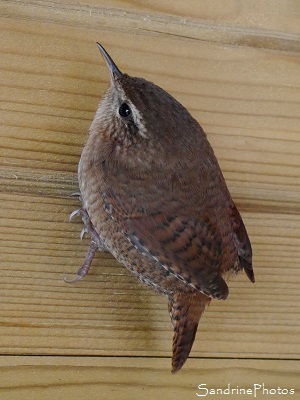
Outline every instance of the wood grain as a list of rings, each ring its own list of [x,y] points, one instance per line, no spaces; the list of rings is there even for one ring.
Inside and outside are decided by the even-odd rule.
[[[233,196],[246,207],[275,207],[284,204],[285,211],[299,213],[300,182],[299,175],[299,114],[300,92],[299,55],[278,51],[260,50],[243,46],[219,46],[215,44],[161,35],[159,48],[156,36],[137,34],[133,28],[124,28],[122,44],[119,40],[120,31],[107,31],[113,17],[107,17],[102,31],[76,25],[78,19],[66,8],[57,12],[49,7],[49,2],[37,2],[32,13],[31,8],[20,3],[7,2],[16,14],[2,20],[1,57],[1,81],[2,127],[1,175],[19,178],[8,180],[8,187],[4,184],[5,190],[16,190],[25,181],[37,182],[62,179],[62,183],[74,181],[74,176],[65,173],[75,172],[82,146],[99,99],[108,84],[107,72],[93,41],[99,39],[108,48],[122,69],[134,75],[141,75],[161,85],[179,99],[201,123],[206,131],[218,157]],[[18,8],[23,6],[29,15],[24,16]],[[63,22],[62,15],[72,20]],[[14,19],[20,23],[12,25]],[[22,36],[22,46],[18,43]],[[51,190],[44,194],[53,194]]]
[[[155,398],[162,393],[168,398],[196,398],[195,390],[202,377],[215,384],[226,385],[228,380],[240,386],[254,384],[253,380],[262,377],[271,385],[295,386],[299,394],[300,330],[300,117],[300,30],[299,25],[300,5],[297,0],[276,0],[248,1],[208,2],[197,0],[167,2],[106,0],[29,1],[1,0],[0,5],[0,202],[0,254],[1,276],[0,341],[1,365],[0,398],[74,398],[76,393],[96,399],[100,390],[109,398]],[[95,45],[99,40],[107,49],[122,71],[154,81],[172,94],[187,107],[203,126],[219,160],[230,190],[243,216],[253,244],[256,285],[249,283],[244,274],[229,282],[230,296],[226,302],[213,302],[202,319],[192,354],[186,369],[174,379],[169,375],[172,331],[164,299],[141,285],[108,254],[98,254],[90,275],[83,281],[74,285],[65,284],[62,277],[76,273],[84,257],[88,240],[80,241],[81,222],[68,223],[68,215],[80,204],[70,195],[77,190],[76,170],[82,147],[99,100],[108,85],[109,78],[103,61]]]
[[[90,275],[80,283],[69,285],[63,281],[63,276],[75,274],[83,260],[88,240],[80,245],[79,236],[82,223],[67,223],[68,215],[78,205],[75,200],[2,193],[0,197],[2,206],[0,226],[5,235],[1,241],[2,275],[0,286],[2,297],[0,336],[1,353],[44,354],[143,355],[170,355],[172,334],[166,300],[140,284],[107,253],[100,254],[94,262],[94,267]],[[300,294],[299,290],[300,272],[297,267],[300,257],[300,216],[254,213],[243,213],[251,237],[254,250],[254,261],[257,284],[252,285],[243,274],[230,282],[231,297],[225,302],[214,301],[203,318],[193,350],[193,356],[219,357],[252,357],[298,359],[300,355]]]
[[[179,0],[172,1],[172,6],[166,2],[162,2],[158,0],[142,1],[130,1],[114,0],[112,1],[102,1],[103,7],[127,8],[129,11],[136,10],[147,15],[149,20],[156,14],[160,16],[165,15],[167,19],[171,15],[177,16],[181,25],[188,24],[195,21],[198,26],[202,23],[213,28],[212,30],[221,32],[232,29],[243,31],[250,37],[253,29],[254,36],[258,36],[259,32],[263,32],[270,31],[265,36],[265,41],[268,41],[267,36],[272,36],[272,33],[278,33],[278,36],[284,36],[287,34],[299,34],[300,30],[299,26],[300,6],[298,0],[286,0],[282,1],[278,0],[243,1],[231,0],[227,1],[225,8],[223,0],[213,0],[206,2],[195,0],[191,0],[185,3]],[[97,0],[80,0],[80,4],[98,5]],[[73,4],[78,2],[72,0]]]
[[[197,385],[206,384],[201,388],[214,389],[220,388],[224,390],[230,383],[230,388],[240,388],[253,389],[255,384],[262,386],[256,393],[256,398],[261,398],[269,400],[283,398],[289,400],[297,398],[300,390],[299,372],[295,361],[280,361],[276,363],[269,361],[255,360],[229,360],[189,359],[187,367],[175,376],[169,373],[168,360],[158,359],[82,357],[74,357],[70,358],[62,357],[17,357],[13,358],[1,357],[0,364],[1,379],[0,384],[1,400],[22,399],[26,400],[71,399],[78,398],[122,400],[126,399],[137,400],[144,398],[151,400],[162,398],[166,400],[175,400],[200,398],[196,393],[205,395],[205,390],[199,390]],[[217,400],[228,398],[235,400],[250,398],[255,396],[234,393],[230,395],[208,395],[207,398],[213,398]],[[295,395],[272,395],[272,390],[282,389],[295,390]],[[263,395],[263,383],[265,391]]]

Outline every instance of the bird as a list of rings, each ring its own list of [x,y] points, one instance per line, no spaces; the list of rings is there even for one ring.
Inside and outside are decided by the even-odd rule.
[[[251,282],[255,282],[253,269],[251,244],[243,220],[231,197],[216,157],[204,131],[196,119],[192,117],[188,110],[170,94],[150,81],[121,72],[103,46],[96,43],[106,63],[110,76],[110,85],[100,101],[78,164],[79,194],[82,206],[71,214],[71,218],[79,214],[84,224],[82,235],[87,232],[91,239],[85,260],[72,282],[80,280],[88,273],[96,251],[108,251],[143,283],[167,298],[169,315],[173,326],[172,374],[180,370],[190,353],[201,316],[212,299],[225,300],[229,293],[227,278],[243,270]]]

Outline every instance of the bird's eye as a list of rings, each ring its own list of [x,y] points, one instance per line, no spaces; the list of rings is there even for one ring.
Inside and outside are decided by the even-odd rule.
[[[132,112],[131,109],[127,103],[123,103],[120,107],[119,110],[119,115],[124,118],[128,117],[130,116]]]

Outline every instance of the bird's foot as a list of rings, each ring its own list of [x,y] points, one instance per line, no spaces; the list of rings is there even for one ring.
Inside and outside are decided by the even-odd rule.
[[[92,241],[88,249],[85,260],[83,264],[79,270],[77,271],[77,275],[72,279],[64,278],[64,281],[68,283],[73,283],[77,282],[82,279],[85,275],[87,275],[91,266],[93,258],[94,258],[95,254],[98,249],[96,244]]]
[[[84,263],[78,271],[76,277],[72,279],[64,278],[64,281],[68,283],[73,283],[77,282],[82,279],[86,275],[87,275],[90,269],[94,256],[97,251],[108,251],[108,250],[105,244],[101,239],[95,229],[87,211],[84,207],[78,209],[73,211],[70,215],[69,220],[70,222],[76,216],[80,216],[84,224],[84,226],[80,234],[81,241],[86,233],[88,233],[92,240],[88,249]],[[79,194],[76,193],[79,197],[81,199]]]
[[[86,209],[83,207],[76,210],[75,210],[70,214],[69,221],[72,221],[73,218],[78,215],[80,216],[84,224],[84,228],[82,230],[80,234],[80,239],[82,240],[86,232],[87,233],[88,233],[94,243],[99,251],[108,251],[108,250],[96,231]]]

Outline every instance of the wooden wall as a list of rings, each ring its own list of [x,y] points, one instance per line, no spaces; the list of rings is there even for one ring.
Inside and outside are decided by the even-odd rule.
[[[0,0],[0,120],[1,278],[0,283],[0,399],[6,399],[152,399],[196,399],[197,386],[202,383],[212,388],[224,388],[228,385],[250,388],[263,382],[267,388],[295,388],[296,395],[284,395],[285,399],[300,397],[300,37],[300,4],[298,0],[220,0],[150,1],[118,0],[27,0]],[[108,254],[99,254],[88,277],[82,282],[72,285],[65,284],[62,277],[74,274],[84,259],[88,239],[79,241],[81,222],[68,223],[68,215],[80,205],[71,195],[77,188],[77,163],[99,100],[109,82],[106,68],[95,44],[97,40],[103,44],[123,71],[152,80],[171,93],[188,108],[203,126],[219,160],[232,195],[243,216],[253,244],[256,284],[251,284],[243,274],[230,282],[230,296],[226,302],[213,301],[201,322],[191,356],[182,371],[175,376],[170,375],[172,331],[166,306],[166,300],[140,284]],[[277,399],[283,396],[264,393],[263,399]],[[230,399],[251,398],[233,393]],[[217,400],[223,396],[209,396]]]

